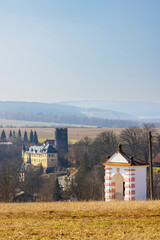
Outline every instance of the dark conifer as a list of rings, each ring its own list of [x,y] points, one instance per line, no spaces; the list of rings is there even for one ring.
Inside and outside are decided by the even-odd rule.
[[[85,176],[87,172],[91,170],[91,164],[87,153],[85,152],[83,155],[80,163],[79,172],[80,175]]]
[[[19,129],[18,133],[18,137],[21,138],[21,130]]]
[[[12,136],[12,131],[10,129],[9,138],[13,137]]]
[[[13,131],[13,135],[11,136],[15,137],[16,135],[14,129]]]
[[[26,144],[28,141],[28,137],[26,129],[24,133],[24,138],[23,139]]]
[[[61,189],[59,183],[58,178],[56,178],[54,186],[53,196],[53,200],[56,201],[60,201],[62,199],[61,194]]]
[[[30,143],[33,143],[33,131],[31,129],[30,136]]]
[[[6,135],[4,130],[2,130],[1,136],[1,140],[4,140],[2,141],[6,140]]]
[[[38,137],[36,131],[34,131],[33,140],[34,143],[37,144],[38,144]]]

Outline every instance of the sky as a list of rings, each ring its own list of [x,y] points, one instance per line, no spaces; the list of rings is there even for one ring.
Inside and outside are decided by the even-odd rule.
[[[160,0],[154,0],[74,0],[0,0],[0,101],[15,101],[46,102],[50,103],[63,101],[76,100],[99,100],[122,101],[141,101],[160,102]]]

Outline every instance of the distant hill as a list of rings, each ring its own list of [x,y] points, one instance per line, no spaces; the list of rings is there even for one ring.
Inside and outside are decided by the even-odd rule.
[[[50,104],[51,103],[30,102],[25,102],[7,101],[0,101],[0,112],[8,112],[6,113],[13,112],[32,113],[53,113],[57,115],[59,114],[62,115],[69,115],[84,116],[84,115],[80,113],[79,107],[74,106],[70,106],[59,104],[54,103]]]
[[[123,113],[124,117],[124,119],[134,119],[147,121],[159,121],[160,119],[160,103],[156,102],[157,103],[151,102],[139,102],[111,101],[107,101],[87,100],[84,100],[80,101],[69,101],[63,102],[60,104],[70,106],[75,106],[83,108],[93,108],[98,109],[103,111],[103,112],[107,110],[109,113],[109,111],[113,111],[115,113],[119,113]],[[119,115],[117,114],[117,118],[119,119]]]
[[[134,126],[143,126],[143,122],[155,122],[156,126],[160,126],[160,103],[124,102],[93,101],[77,101],[58,103],[53,103],[51,104],[47,103],[25,102],[4,102],[0,101],[0,118],[5,119],[27,121],[55,123],[62,124],[69,124],[73,125],[77,124],[79,125],[103,127],[112,128],[124,128]],[[0,128],[4,125],[0,124]]]
[[[29,102],[24,102],[0,101],[0,113],[12,113],[16,112],[27,113],[37,113],[48,114],[73,116],[82,117],[93,117],[107,119],[130,119],[134,117],[129,115],[129,114],[118,111],[109,110],[97,108],[98,109],[91,107],[75,106],[71,104],[54,103],[50,104],[50,103]]]

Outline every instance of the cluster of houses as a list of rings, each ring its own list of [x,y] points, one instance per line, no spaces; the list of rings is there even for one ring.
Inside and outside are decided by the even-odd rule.
[[[130,201],[133,200],[146,200],[146,186],[147,176],[146,174],[148,165],[146,162],[134,157],[130,156],[122,151],[121,145],[119,145],[118,150],[111,156],[109,156],[103,164],[105,167],[105,178],[104,183],[105,197],[105,201],[120,200]],[[41,165],[46,173],[54,172],[58,166],[60,160],[64,157],[68,150],[68,140],[67,133],[66,129],[61,129],[56,135],[56,140],[47,140],[43,142],[41,146],[32,146],[22,151],[23,163],[25,165],[31,164],[35,166]],[[59,182],[65,191],[66,177],[68,175],[68,181],[74,179],[79,170],[73,168],[69,175],[64,174],[59,177]],[[160,153],[153,161],[155,165],[160,161]]]
[[[31,145],[27,148],[26,149],[23,145],[22,154],[23,163],[21,167],[21,180],[24,181],[25,175],[25,171],[34,170],[34,171],[40,167],[42,167],[44,173],[46,174],[53,173],[57,172],[58,167],[61,163],[66,157],[66,155],[68,152],[68,137],[67,128],[62,128],[60,129],[56,129],[55,136],[55,140],[53,139],[48,139],[43,142],[40,146],[35,145]],[[75,168],[69,168],[68,167],[67,172],[59,174],[58,179],[62,190],[66,190],[67,186],[67,182],[69,185],[71,182],[75,177],[78,172],[79,171]]]

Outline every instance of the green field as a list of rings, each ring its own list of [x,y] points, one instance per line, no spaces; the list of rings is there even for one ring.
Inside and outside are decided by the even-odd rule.
[[[24,240],[28,240],[32,239],[37,240],[62,239],[66,240],[75,239],[94,239],[98,240],[111,239],[146,239],[160,239],[160,201],[146,201],[138,202],[134,201],[135,202],[74,202],[32,203],[7,203],[9,204],[1,203],[0,206],[0,239]]]

